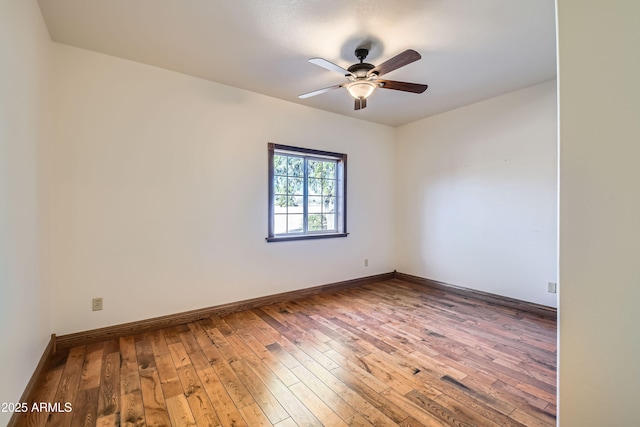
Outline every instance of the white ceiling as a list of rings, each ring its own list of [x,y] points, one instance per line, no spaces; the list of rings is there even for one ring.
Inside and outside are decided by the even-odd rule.
[[[555,78],[556,72],[555,11],[554,0],[38,0],[45,22],[54,41],[164,68],[320,109],[393,126],[400,125]],[[370,45],[370,54],[366,61],[376,65],[409,48],[420,52],[422,59],[385,75],[387,79],[429,84],[429,89],[420,95],[390,90],[378,90],[370,97],[366,110],[353,111],[353,102],[344,88],[306,99],[298,99],[299,94],[344,82],[345,77],[307,62],[310,57],[322,57],[345,68],[358,61],[352,52],[363,44]]]

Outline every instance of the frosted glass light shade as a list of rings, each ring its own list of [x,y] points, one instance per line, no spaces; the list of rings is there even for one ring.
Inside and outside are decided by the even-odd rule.
[[[354,98],[357,99],[365,99],[369,97],[374,91],[377,86],[374,82],[367,80],[357,80],[346,85],[349,94]]]

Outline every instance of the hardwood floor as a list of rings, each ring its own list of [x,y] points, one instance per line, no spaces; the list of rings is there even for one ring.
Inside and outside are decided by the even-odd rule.
[[[58,351],[38,389],[36,402],[62,402],[57,412],[30,412],[20,423],[30,426],[163,426],[394,426],[555,426],[556,398],[556,323],[549,319],[394,279],[366,286],[207,319],[185,325]],[[72,411],[64,413],[64,402],[71,402]]]

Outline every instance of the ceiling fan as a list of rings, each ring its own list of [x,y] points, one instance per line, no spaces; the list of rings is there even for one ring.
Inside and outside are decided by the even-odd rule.
[[[336,85],[299,95],[299,98],[306,98],[321,94],[337,88],[345,87],[349,93],[355,100],[355,110],[365,109],[367,105],[367,98],[378,88],[397,90],[415,93],[423,93],[429,85],[380,79],[378,77],[421,59],[421,55],[414,50],[408,49],[377,66],[364,62],[369,52],[367,48],[359,48],[355,50],[355,56],[361,61],[345,69],[322,58],[310,58],[309,62],[329,70],[337,72],[345,76],[348,81],[342,84]]]

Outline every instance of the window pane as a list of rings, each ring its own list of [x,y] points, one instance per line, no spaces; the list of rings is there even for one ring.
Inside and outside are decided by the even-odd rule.
[[[336,223],[336,218],[334,214],[326,214],[328,215],[324,215],[325,219],[326,230],[334,231],[337,230]]]
[[[274,217],[274,230],[275,234],[283,234],[287,232],[287,215],[285,214],[275,214]]]
[[[308,189],[309,195],[321,195],[322,193],[322,185],[323,187],[322,179],[310,178],[309,177],[308,184]]]
[[[323,212],[327,213],[331,213],[335,212],[335,197],[324,197],[323,200]]]
[[[287,192],[287,177],[285,176],[275,176],[274,179],[274,193],[277,194],[286,194]]]
[[[322,213],[322,198],[318,196],[314,197],[315,196],[310,196],[308,200],[308,212],[309,214],[318,213]]]
[[[303,215],[301,214],[290,214],[286,216],[288,217],[287,231],[289,233],[298,233],[303,231]]]
[[[325,230],[326,228],[326,221],[323,215],[319,214],[312,214],[308,216],[308,227],[309,231],[318,231]]]
[[[327,161],[323,162],[323,177],[326,178],[335,179],[336,171],[336,162],[332,162]]]
[[[286,175],[287,173],[287,156],[279,155],[274,155],[274,174],[277,175]]]
[[[303,179],[301,178],[289,178],[288,181],[288,193],[291,194],[298,195],[302,195],[303,193]]]
[[[308,171],[309,177],[318,178],[322,178],[323,170],[323,161],[313,160],[309,160],[308,165]]]
[[[303,197],[301,196],[289,196],[288,201],[288,213],[303,213]]]
[[[287,203],[288,197],[285,195],[277,195],[279,196],[275,196],[274,209],[274,213],[286,213],[287,211]]]
[[[296,157],[288,157],[288,176],[303,177],[304,175],[304,162],[302,158]]]
[[[323,180],[322,184],[323,188],[322,194],[326,196],[335,196],[335,189],[336,181],[334,180]]]

